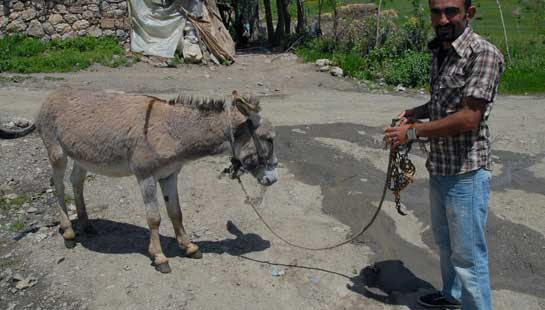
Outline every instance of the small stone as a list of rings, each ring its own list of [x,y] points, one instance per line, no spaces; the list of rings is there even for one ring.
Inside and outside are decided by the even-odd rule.
[[[37,280],[34,278],[30,276],[26,278],[22,280],[21,280],[16,284],[15,288],[19,290],[23,290],[27,288],[29,288],[33,286],[37,283]]]
[[[331,75],[339,77],[342,77],[344,74],[343,70],[339,67],[333,66],[335,67],[331,67],[329,71]]]
[[[399,92],[403,92],[407,90],[406,89],[403,85],[400,84],[396,86],[395,91]]]
[[[322,67],[330,65],[331,63],[329,59],[317,59],[315,63],[318,67]]]
[[[277,266],[272,266],[271,275],[274,277],[279,277],[284,275],[285,273],[283,269]]]
[[[30,207],[32,208],[29,208],[25,211],[28,213],[36,213],[38,210],[34,207]]]
[[[11,194],[4,195],[4,197],[3,198],[7,200],[13,200],[17,199],[18,195],[13,193]]]
[[[319,71],[322,72],[326,72],[330,71],[330,66],[323,66],[319,68]]]
[[[259,86],[263,86],[264,84],[261,82],[257,82],[258,87]]]

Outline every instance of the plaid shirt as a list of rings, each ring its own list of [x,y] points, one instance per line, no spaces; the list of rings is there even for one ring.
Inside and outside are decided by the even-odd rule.
[[[438,66],[438,55],[441,44],[437,39],[430,42],[429,47],[433,54],[430,73],[431,99],[427,104],[430,121],[441,119],[460,110],[462,97],[471,97],[488,101],[487,107],[478,127],[472,131],[463,133],[453,137],[439,137],[430,139],[430,154],[426,165],[431,175],[456,175],[476,170],[480,168],[491,169],[491,152],[490,133],[487,123],[493,104],[503,67],[503,56],[497,48],[472,31],[468,26],[465,31],[452,43],[452,47],[448,50],[440,68]]]

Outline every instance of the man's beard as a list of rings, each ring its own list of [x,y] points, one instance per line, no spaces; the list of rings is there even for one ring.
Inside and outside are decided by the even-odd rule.
[[[458,29],[457,28],[454,24],[447,24],[449,25],[435,27],[435,31],[438,39],[443,42],[449,42],[449,43],[453,42],[462,34],[466,27],[465,27]]]

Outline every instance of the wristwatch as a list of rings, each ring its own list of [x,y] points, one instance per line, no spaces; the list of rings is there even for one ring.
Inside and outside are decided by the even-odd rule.
[[[413,141],[417,140],[416,128],[412,126],[407,130],[407,137],[409,141]]]

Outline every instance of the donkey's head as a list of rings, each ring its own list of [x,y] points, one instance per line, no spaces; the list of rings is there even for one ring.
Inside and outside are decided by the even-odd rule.
[[[240,97],[236,91],[234,91],[232,104],[236,107],[239,112],[246,117],[246,121],[234,128],[231,144],[233,155],[232,161],[236,171],[240,167],[250,172],[256,177],[260,184],[269,186],[276,182],[278,177],[277,170],[278,161],[274,152],[274,143],[275,133],[272,124],[266,119],[261,116],[260,111],[259,100],[254,97]]]

